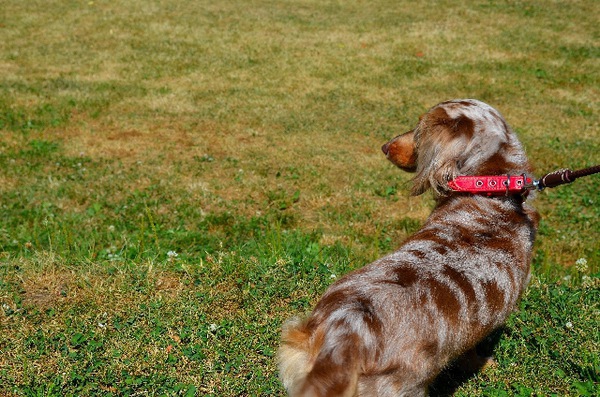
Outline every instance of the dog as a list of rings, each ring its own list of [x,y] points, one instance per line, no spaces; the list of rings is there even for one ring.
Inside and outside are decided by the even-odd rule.
[[[478,100],[460,99],[440,103],[424,114],[414,129],[396,137],[381,147],[387,159],[403,170],[414,173],[412,195],[419,195],[431,189],[436,199],[435,208],[420,230],[406,240],[397,251],[343,277],[330,286],[309,316],[302,320],[295,317],[284,324],[278,358],[280,379],[290,396],[411,396],[426,396],[431,383],[441,371],[457,358],[481,360],[474,352],[476,344],[502,325],[513,310],[529,281],[532,252],[539,216],[535,210],[525,203],[523,195],[489,196],[452,192],[447,183],[457,176],[496,175],[524,175],[532,171],[523,149],[515,134],[497,110]]]

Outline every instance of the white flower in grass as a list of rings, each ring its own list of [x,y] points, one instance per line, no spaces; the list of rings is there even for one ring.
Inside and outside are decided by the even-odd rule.
[[[168,250],[167,255],[169,258],[170,259],[174,259],[178,257],[178,256],[177,252],[173,251],[169,251]]]
[[[330,277],[331,279],[335,279],[338,277],[334,274],[331,274]]]
[[[573,325],[570,321],[565,324],[566,328],[571,329],[573,328]]]
[[[218,326],[214,323],[213,323],[209,325],[209,331],[211,332],[215,332],[218,328]]]
[[[588,264],[586,259],[584,258],[579,258],[575,263],[576,268],[579,272],[583,273],[587,272],[588,268]]]

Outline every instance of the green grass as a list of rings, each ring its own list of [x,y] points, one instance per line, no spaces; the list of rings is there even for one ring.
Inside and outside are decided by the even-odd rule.
[[[274,363],[281,323],[291,316],[307,312],[334,278],[392,251],[425,220],[433,205],[430,197],[407,197],[409,177],[385,161],[379,148],[387,139],[411,128],[423,111],[444,99],[475,97],[496,106],[517,131],[539,175],[563,167],[577,169],[600,163],[598,42],[600,5],[590,0],[565,4],[533,1],[408,2],[236,1],[19,2],[5,0],[0,18],[0,296],[0,395],[50,396],[81,395],[283,395]],[[518,311],[494,338],[497,366],[472,378],[448,372],[437,384],[431,395],[484,396],[596,396],[600,381],[599,342],[600,302],[600,177],[594,176],[537,195],[534,204],[543,216],[533,262],[534,277]]]

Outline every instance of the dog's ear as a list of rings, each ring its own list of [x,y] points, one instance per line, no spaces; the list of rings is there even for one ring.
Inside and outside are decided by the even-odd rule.
[[[419,161],[417,165],[415,177],[413,179],[412,195],[419,195],[431,188],[438,196],[445,196],[448,191],[448,182],[460,174],[460,170],[462,165],[462,157],[465,146],[465,141],[459,137],[453,137],[447,136],[440,140],[430,140],[425,137],[419,145]],[[437,127],[441,129],[446,127]]]
[[[466,114],[464,109],[449,115],[442,103],[431,110],[420,122],[417,128],[418,156],[419,160],[416,171],[412,193],[417,196],[431,187],[437,195],[444,196],[449,193],[448,182],[460,175],[474,175],[490,166],[491,159],[495,159],[496,164],[501,160],[504,165],[503,155],[512,133],[507,125],[499,115],[492,117],[492,110],[486,110],[485,115],[489,117]],[[501,169],[507,168],[503,165]]]
[[[382,146],[382,150],[388,160],[400,168],[408,172],[415,172],[417,160],[416,150],[414,137],[415,133],[414,130],[412,130],[394,138]]]
[[[412,195],[420,195],[430,188],[438,195],[443,196],[447,194],[448,190],[447,183],[460,174],[464,163],[468,158],[466,151],[470,141],[473,137],[473,124],[468,118],[460,117],[456,119],[450,118],[443,109],[438,108],[431,111],[421,119],[417,128],[418,152],[419,160],[413,182]]]

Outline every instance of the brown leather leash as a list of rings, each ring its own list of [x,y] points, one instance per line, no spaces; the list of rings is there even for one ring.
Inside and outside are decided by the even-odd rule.
[[[545,175],[536,181],[533,181],[531,185],[524,186],[526,189],[531,190],[537,189],[538,190],[542,190],[545,188],[552,188],[560,185],[574,182],[578,178],[598,173],[600,173],[600,165],[594,166],[574,171],[567,169],[563,169],[551,172]]]

